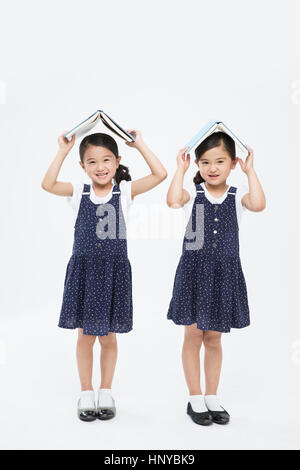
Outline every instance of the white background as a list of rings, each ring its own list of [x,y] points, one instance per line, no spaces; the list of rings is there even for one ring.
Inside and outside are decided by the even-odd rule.
[[[159,1],[64,1],[40,2],[3,1],[1,12],[1,140],[1,215],[0,434],[1,449],[226,449],[299,448],[299,375],[300,371],[299,290],[299,138],[298,127],[300,112],[299,1]],[[118,416],[110,422],[82,423],[75,414],[80,388],[75,359],[76,331],[59,329],[57,325],[61,304],[66,266],[72,250],[73,230],[71,209],[62,198],[41,190],[41,182],[57,150],[57,136],[98,109],[103,109],[124,127],[140,129],[144,139],[168,169],[168,178],[152,191],[136,197],[134,204],[144,210],[148,233],[129,238],[129,255],[133,269],[134,331],[118,336],[119,354],[113,386]],[[244,212],[240,230],[240,252],[248,289],[251,320],[250,327],[223,335],[223,365],[218,393],[223,406],[231,413],[231,423],[225,427],[214,425],[207,428],[195,425],[186,414],[187,391],[181,364],[181,351],[184,327],[174,325],[166,316],[182,242],[172,228],[166,237],[160,231],[164,217],[176,218],[164,202],[176,165],[176,153],[211,118],[221,119],[243,140],[254,149],[254,165],[266,195],[267,208],[261,213]],[[127,146],[117,137],[120,153],[134,180],[148,174],[149,169],[138,151]],[[60,181],[80,180],[84,175],[80,167],[77,143],[66,160],[59,176]],[[237,167],[230,177],[230,184],[247,184],[247,176]],[[95,347],[95,389],[99,387],[98,343]],[[156,205],[163,211],[160,220],[151,220],[150,212]],[[197,168],[193,162],[185,178],[193,178]],[[107,132],[100,123],[95,131]]]

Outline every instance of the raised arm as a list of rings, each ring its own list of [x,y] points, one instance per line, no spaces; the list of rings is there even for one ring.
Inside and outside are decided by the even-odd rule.
[[[242,205],[246,207],[250,211],[258,212],[264,210],[266,206],[266,200],[264,192],[254,169],[253,164],[253,151],[248,145],[249,153],[244,163],[242,159],[237,157],[241,168],[248,177],[249,193],[245,194],[242,199]]]
[[[189,193],[183,188],[183,184],[184,176],[186,172],[189,167],[190,161],[190,154],[188,154],[185,160],[185,152],[188,147],[185,147],[178,152],[177,159],[177,168],[175,174],[173,178],[167,194],[167,205],[172,208],[180,208],[189,201],[190,197]]]
[[[58,174],[65,159],[75,142],[75,135],[73,135],[71,142],[63,137],[64,133],[58,137],[59,149],[55,157],[47,171],[45,175],[41,184],[41,187],[48,192],[61,196],[73,196],[73,187],[72,183],[58,182],[57,179]]]
[[[144,142],[141,135],[141,132],[135,129],[128,129],[127,132],[135,133],[135,142],[125,142],[128,146],[136,148],[139,151],[149,167],[151,171],[151,174],[136,180],[132,181],[131,189],[131,193],[132,198],[139,194],[143,193],[150,190],[156,186],[164,180],[167,176],[167,172],[165,168],[157,157]]]

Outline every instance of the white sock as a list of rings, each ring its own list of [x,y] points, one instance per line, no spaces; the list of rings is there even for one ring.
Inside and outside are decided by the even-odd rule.
[[[207,412],[208,410],[205,403],[204,396],[202,395],[189,395],[189,400],[192,406],[193,411],[198,412]]]
[[[213,411],[223,411],[223,409],[220,405],[219,399],[218,399],[217,395],[205,395],[205,402],[207,406],[207,408]]]
[[[108,389],[102,388],[98,390],[98,406],[114,406],[113,398],[112,397],[112,393],[111,389]]]
[[[80,398],[80,408],[95,408],[95,397],[94,390],[87,390],[85,391],[81,391]]]

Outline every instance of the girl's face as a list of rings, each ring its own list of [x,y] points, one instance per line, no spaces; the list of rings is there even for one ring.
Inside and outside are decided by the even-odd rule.
[[[200,158],[198,162],[195,159],[195,162],[199,168],[200,174],[204,180],[210,184],[217,186],[225,182],[231,170],[235,168],[238,160],[233,161],[228,153],[222,145],[206,151]]]
[[[114,177],[117,169],[119,165],[121,159],[120,155],[117,159],[112,151],[105,147],[101,146],[88,145],[83,158],[83,164],[80,160],[80,164],[87,174],[95,184],[99,184],[104,186],[111,183],[112,178]]]

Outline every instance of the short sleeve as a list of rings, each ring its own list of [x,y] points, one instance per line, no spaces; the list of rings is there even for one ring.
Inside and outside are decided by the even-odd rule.
[[[75,212],[78,212],[79,207],[82,193],[83,191],[84,183],[80,182],[71,182],[71,183],[73,187],[73,195],[69,197],[66,198],[68,204],[70,204],[70,205]]]
[[[183,189],[184,189],[190,194],[190,198],[193,199],[193,197],[195,194],[195,185],[193,181],[194,180],[189,179],[189,180],[183,182]]]
[[[237,210],[240,212],[244,211],[247,209],[246,207],[242,205],[242,200],[243,196],[249,192],[249,189],[247,185],[242,185],[237,188],[236,197],[236,202]]]
[[[126,198],[127,203],[127,207],[129,207],[133,202],[132,196],[131,193],[132,185],[132,181],[122,180],[119,184],[120,190],[123,197],[123,194]]]
[[[189,201],[183,206],[183,211],[184,215],[185,223],[187,223],[190,217],[196,193],[195,185],[192,179],[183,182],[183,189],[184,189],[189,193],[190,197]]]

